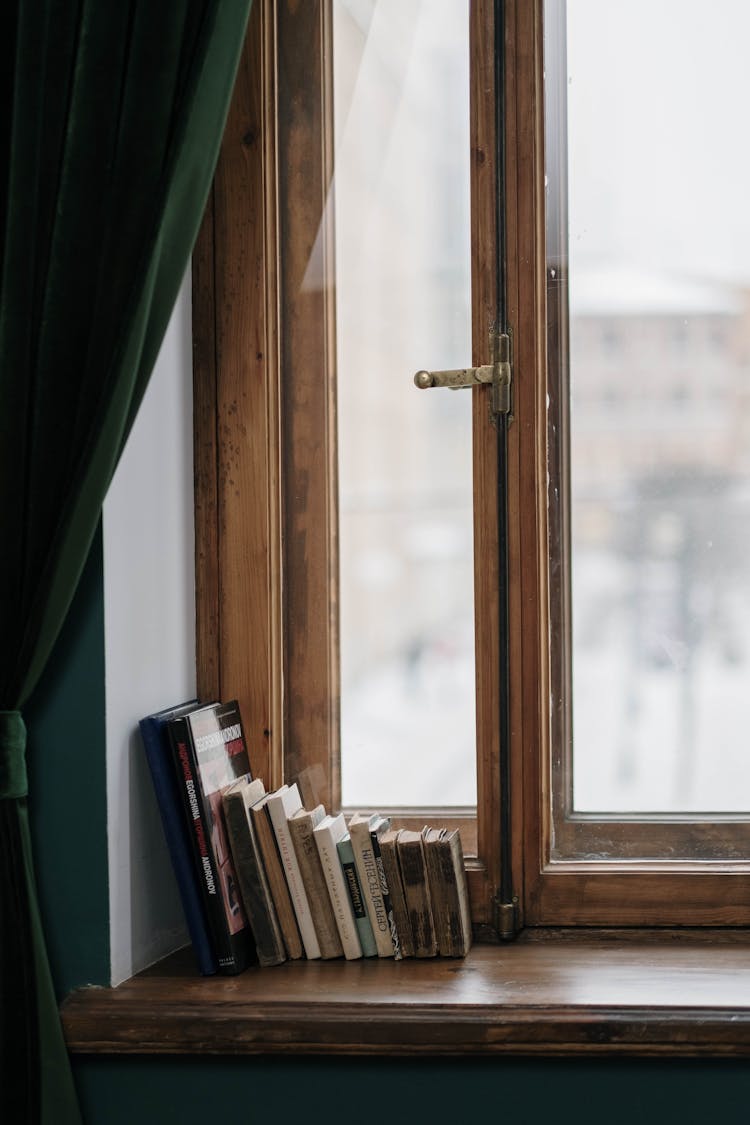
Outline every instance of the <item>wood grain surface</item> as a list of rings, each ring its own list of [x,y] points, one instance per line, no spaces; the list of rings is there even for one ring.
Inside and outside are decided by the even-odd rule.
[[[289,962],[271,969],[252,969],[237,977],[196,978],[189,949],[115,989],[81,989],[63,1004],[62,1015],[68,1046],[76,1054],[342,1054],[346,1055],[447,1054],[589,1054],[750,1056],[750,939],[746,932],[722,937],[675,933],[590,935],[571,941],[554,934],[545,940],[525,939],[503,946],[475,946],[465,960]]]

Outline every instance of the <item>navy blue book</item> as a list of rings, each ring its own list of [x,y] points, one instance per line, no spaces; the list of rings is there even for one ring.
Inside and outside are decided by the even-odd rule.
[[[210,938],[205,906],[195,871],[192,842],[184,814],[182,797],[179,790],[171,746],[166,725],[172,719],[185,715],[200,706],[198,700],[192,700],[180,705],[146,716],[139,721],[139,727],[152,777],[165,835],[199,971],[203,976],[217,973],[217,960]]]

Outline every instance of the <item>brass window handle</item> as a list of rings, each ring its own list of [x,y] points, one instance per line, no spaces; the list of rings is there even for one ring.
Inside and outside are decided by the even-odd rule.
[[[490,338],[494,359],[492,364],[460,369],[433,371],[419,370],[414,377],[415,386],[422,390],[438,387],[457,389],[487,384],[492,385],[492,414],[497,415],[510,413],[511,365],[510,356],[510,337],[506,334],[501,334],[492,332]]]

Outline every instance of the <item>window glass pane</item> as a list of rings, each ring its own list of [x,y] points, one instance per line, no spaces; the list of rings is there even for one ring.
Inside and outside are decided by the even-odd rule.
[[[470,392],[418,392],[411,381],[417,369],[464,367],[471,363],[469,187],[468,0],[334,0],[335,199],[338,416],[339,448],[342,793],[345,805],[472,805],[476,802],[473,601],[471,401]]]
[[[567,154],[568,260],[549,260],[548,269],[568,278],[570,401],[570,529],[572,546],[573,808],[577,811],[649,813],[738,812],[750,810],[750,766],[745,733],[750,723],[750,338],[750,210],[747,205],[750,157],[742,126],[750,95],[746,48],[750,35],[750,6],[742,0],[630,0],[626,3],[567,0]],[[565,172],[558,178],[549,159],[561,140],[559,123],[550,122],[557,135],[548,148],[549,190],[565,194]],[[563,6],[549,0],[549,17],[565,19]]]

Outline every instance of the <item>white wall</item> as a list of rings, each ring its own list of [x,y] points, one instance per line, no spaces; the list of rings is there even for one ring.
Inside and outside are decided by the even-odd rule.
[[[183,917],[137,728],[138,718],[191,697],[195,691],[194,541],[192,438],[192,373],[190,289],[188,272],[139,414],[103,507],[108,821],[111,975],[114,986],[187,941]]]

